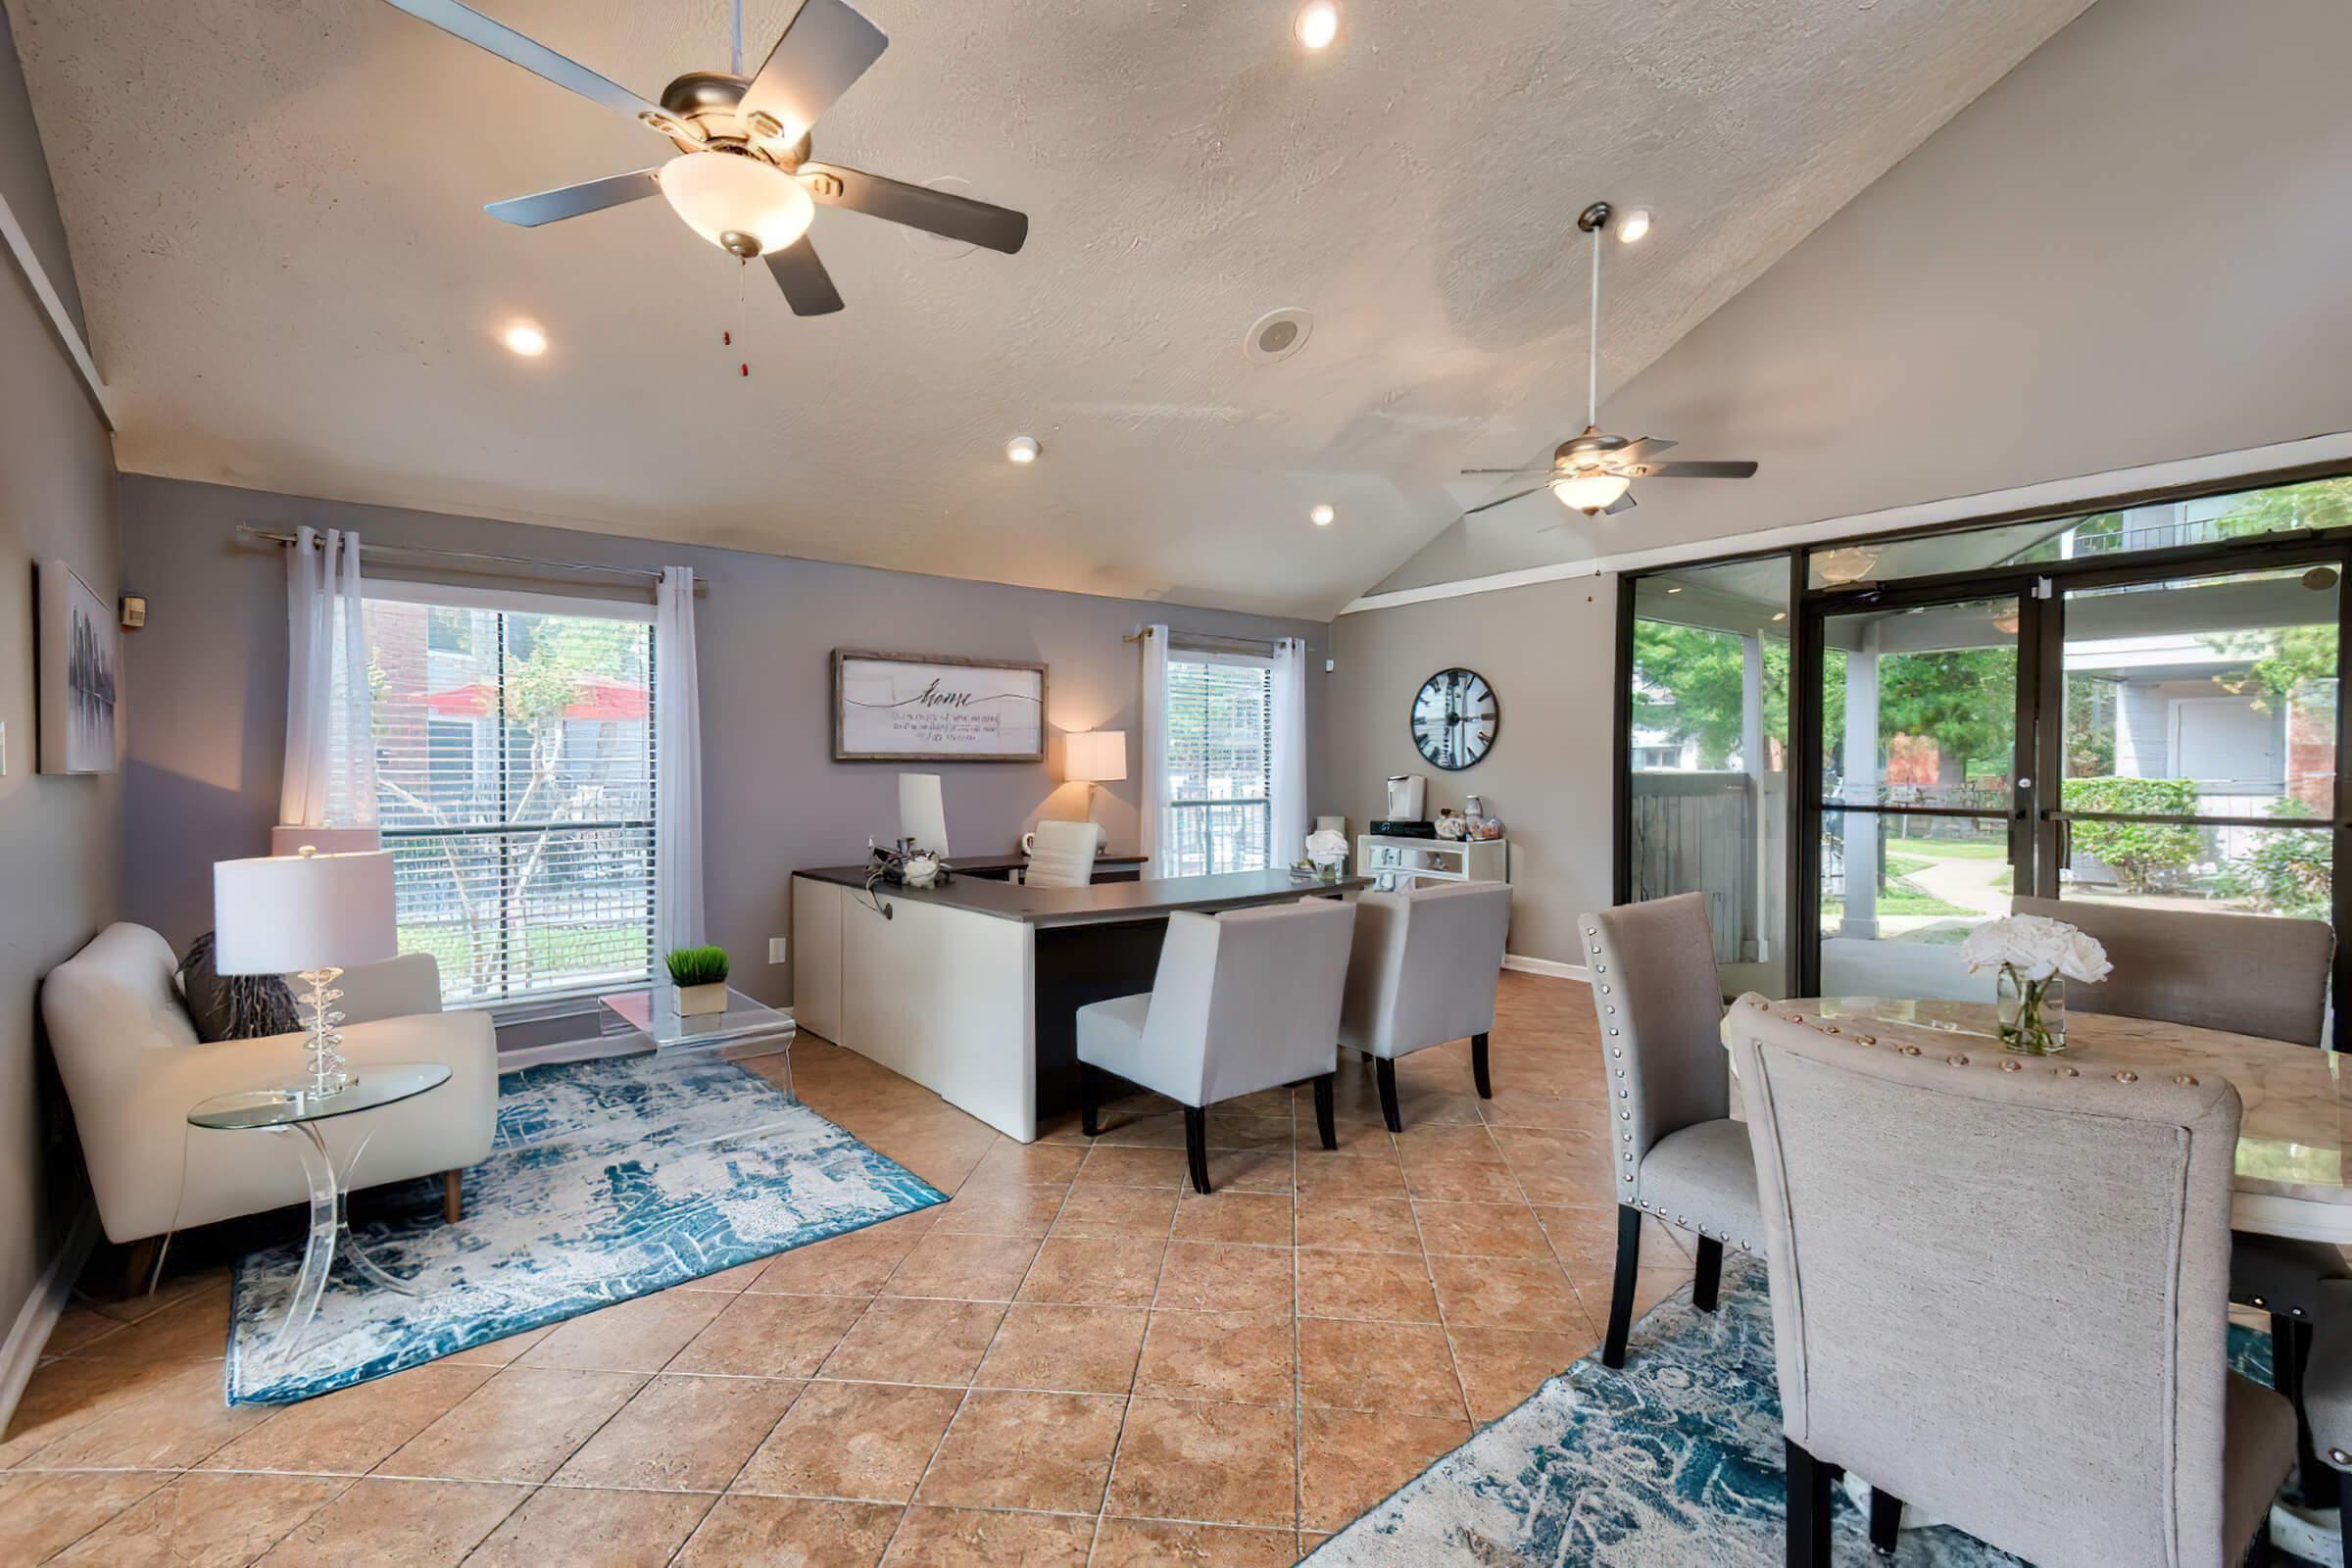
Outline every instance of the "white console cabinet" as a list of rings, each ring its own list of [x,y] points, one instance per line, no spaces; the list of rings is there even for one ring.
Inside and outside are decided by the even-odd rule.
[[[1389,888],[1423,879],[1508,882],[1508,839],[1469,840],[1363,835],[1357,837],[1357,873],[1375,878],[1375,887]]]

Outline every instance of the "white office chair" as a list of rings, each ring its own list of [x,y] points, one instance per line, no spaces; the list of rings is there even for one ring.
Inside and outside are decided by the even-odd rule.
[[[1030,859],[1022,879],[1030,887],[1073,888],[1091,885],[1099,842],[1096,826],[1092,821],[1042,820],[1023,843]]]
[[[1420,885],[1394,892],[1368,891],[1359,896],[1353,948],[1348,966],[1338,1042],[1374,1059],[1384,1118],[1391,1132],[1401,1131],[1395,1058],[1466,1037],[1471,1040],[1474,1082],[1480,1098],[1492,1098],[1488,1046],[1510,914],[1511,889],[1498,882],[1446,882]]]
[[[1311,1077],[1323,1148],[1337,1148],[1333,1109],[1337,1029],[1354,909],[1337,899],[1311,898],[1292,904],[1236,910],[1214,916],[1183,910],[1170,915],[1152,992],[1087,1004],[1076,1013],[1082,1121],[1087,1136],[1098,1136],[1099,1072],[1111,1073],[1182,1103],[1191,1179],[1197,1192],[1208,1194],[1204,1106]]]

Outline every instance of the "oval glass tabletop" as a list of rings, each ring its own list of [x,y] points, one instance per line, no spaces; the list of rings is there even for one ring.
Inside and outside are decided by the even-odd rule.
[[[285,1127],[382,1106],[424,1093],[448,1081],[451,1069],[443,1063],[415,1062],[373,1065],[355,1071],[349,1085],[339,1093],[323,1096],[296,1087],[276,1087],[235,1092],[207,1099],[188,1110],[187,1121],[197,1127],[225,1130]]]

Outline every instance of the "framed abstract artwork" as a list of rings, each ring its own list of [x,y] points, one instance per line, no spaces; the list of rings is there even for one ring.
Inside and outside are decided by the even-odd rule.
[[[837,650],[832,655],[834,707],[833,753],[836,760],[913,761],[1044,761],[1047,666],[930,656]]]
[[[37,662],[39,768],[44,773],[90,774],[111,772],[117,769],[122,641],[112,609],[61,560],[52,560],[38,566]]]

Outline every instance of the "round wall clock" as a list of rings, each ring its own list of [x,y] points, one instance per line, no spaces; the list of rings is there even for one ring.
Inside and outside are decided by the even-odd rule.
[[[1499,703],[1492,687],[1483,676],[1467,668],[1455,667],[1439,671],[1424,682],[1414,700],[1410,717],[1411,731],[1419,751],[1433,764],[1446,770],[1460,770],[1476,764],[1489,754],[1499,728]]]

